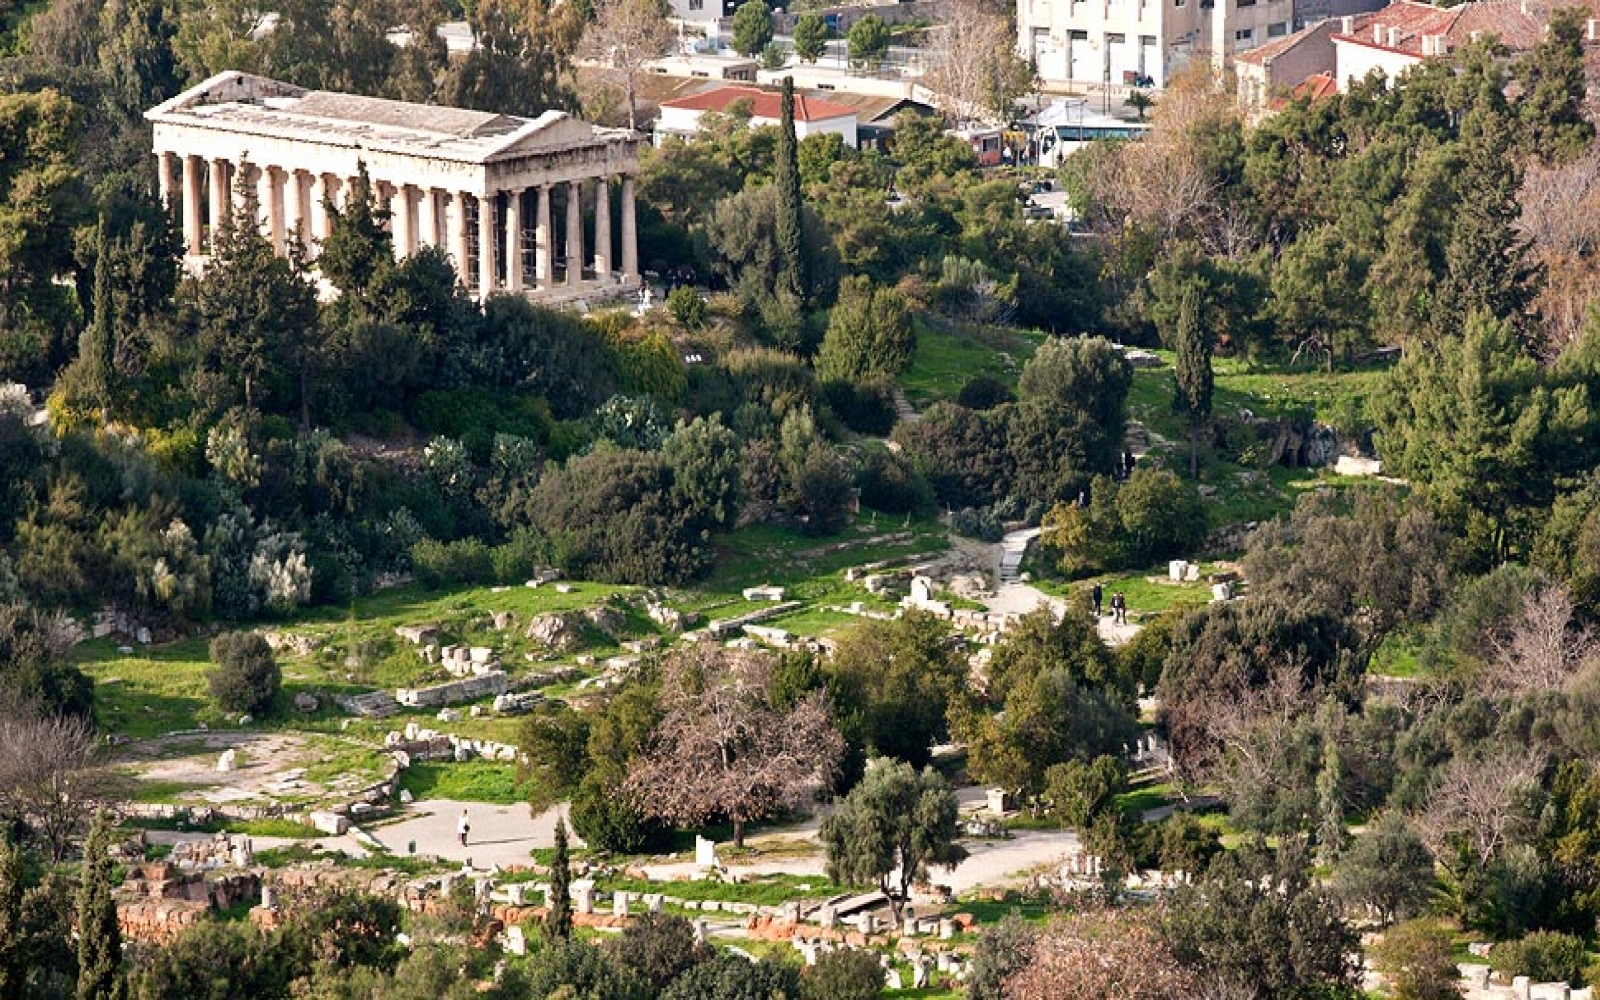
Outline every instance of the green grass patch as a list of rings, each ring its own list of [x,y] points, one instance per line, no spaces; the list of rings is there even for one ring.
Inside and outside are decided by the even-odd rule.
[[[1378,676],[1407,679],[1426,677],[1427,671],[1420,659],[1423,649],[1423,640],[1415,634],[1390,633],[1374,652],[1368,666],[1368,673]]]
[[[215,833],[225,832],[254,837],[268,837],[286,839],[315,839],[324,835],[308,824],[284,818],[252,820],[215,820],[204,823],[196,823],[176,818],[139,818],[128,821],[125,825],[130,827],[151,830]]]
[[[608,878],[600,880],[600,886],[609,891],[623,890],[636,893],[660,893],[686,900],[712,900],[774,906],[796,899],[825,899],[850,890],[845,887],[837,885],[822,876],[769,875],[739,883],[705,880],[660,882],[623,878]]]
[[[416,877],[450,869],[456,866],[417,858],[397,856],[380,852],[359,858],[353,857],[342,851],[317,851],[304,843],[254,852],[257,863],[268,868],[283,868],[292,865],[332,859],[339,867],[398,872],[411,877]]]
[[[96,709],[100,725],[109,734],[125,735],[138,739],[196,727],[197,722],[222,723],[222,718],[209,703],[206,675],[211,666],[205,638],[191,638],[159,647],[145,647],[126,657],[109,638],[82,643],[74,652],[79,667],[96,680]]]
[[[1133,788],[1116,796],[1114,801],[1117,808],[1123,812],[1141,817],[1145,812],[1178,802],[1181,798],[1176,787],[1169,783],[1154,783]]]
[[[409,791],[416,800],[441,799],[500,804],[513,804],[526,800],[525,790],[516,782],[516,764],[505,762],[472,761],[461,763],[417,763],[400,773],[400,788]]]
[[[972,377],[986,375],[1010,386],[1015,386],[1023,366],[1045,338],[1043,333],[1007,328],[987,328],[972,331],[937,328],[920,318],[915,322],[917,345],[911,368],[899,380],[910,402],[920,408],[942,400],[953,400]]]
[[[1075,581],[1049,579],[1035,580],[1035,586],[1052,595],[1066,597],[1088,593],[1096,581],[1100,582],[1103,592],[1102,608],[1108,614],[1111,595],[1119,591],[1125,595],[1130,616],[1161,613],[1173,608],[1203,605],[1212,600],[1211,586],[1204,578],[1220,569],[1215,563],[1201,563],[1201,580],[1190,582],[1174,582],[1168,578],[1166,565],[1138,570],[1121,571]]]
[[[1004,900],[982,899],[960,899],[955,905],[952,912],[966,912],[972,914],[977,925],[985,925],[998,922],[1010,916],[1016,916],[1030,923],[1042,923],[1059,910],[1045,901],[1037,899],[1024,899],[1014,893],[1009,893]]]

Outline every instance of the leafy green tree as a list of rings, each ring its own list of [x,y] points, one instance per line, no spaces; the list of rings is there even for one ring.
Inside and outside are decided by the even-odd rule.
[[[532,805],[539,810],[549,807],[574,793],[583,779],[588,765],[587,748],[590,737],[590,726],[583,716],[567,707],[539,711],[530,715],[519,725],[517,742],[520,758],[527,762],[520,765]]]
[[[652,995],[658,995],[680,976],[693,967],[712,958],[715,953],[711,947],[695,940],[693,926],[683,916],[654,913],[646,913],[630,921],[618,937],[607,943],[606,952],[612,961],[636,972],[648,983]]]
[[[1341,858],[1336,871],[1335,885],[1342,896],[1352,901],[1374,907],[1385,924],[1411,918],[1422,912],[1432,894],[1435,882],[1434,858],[1400,813],[1387,812],[1358,837]]]
[[[324,206],[328,218],[329,234],[322,242],[318,258],[318,270],[343,293],[341,299],[370,313],[379,306],[371,299],[384,273],[394,267],[393,238],[388,227],[391,211],[380,202],[368,174],[365,162],[361,161],[342,205],[329,198]]]
[[[569,937],[554,941],[540,953],[540,960],[530,965],[525,996],[542,998],[581,997],[597,1000],[645,1000],[651,995],[644,980],[630,968],[620,966],[608,960],[601,948],[581,938]]]
[[[207,680],[211,697],[224,712],[261,715],[271,711],[281,685],[281,670],[267,641],[257,632],[230,632],[219,635],[210,642],[210,653],[214,666],[208,673]]]
[[[890,33],[888,25],[882,18],[874,14],[867,14],[853,23],[847,33],[848,54],[851,65],[871,68],[879,65],[887,54],[890,43]]]
[[[1144,566],[1191,551],[1205,541],[1206,513],[1204,503],[1194,488],[1166,470],[1145,466],[1136,468],[1125,483],[1112,487],[1118,526],[1123,565]],[[1103,496],[1107,491],[1096,486],[1095,492]]]
[[[1140,732],[1135,718],[1114,693],[1105,689],[1086,687],[1067,670],[1058,668],[1027,676],[1009,690],[1003,713],[993,714],[965,708],[951,722],[956,736],[969,744],[968,769],[974,779],[1036,796],[1043,791],[1050,765],[1120,753]]]
[[[1281,848],[1275,857],[1263,848],[1249,848],[1223,856],[1204,879],[1170,893],[1168,911],[1161,918],[1163,935],[1179,961],[1227,995],[1252,1000],[1351,1000],[1359,996],[1357,970],[1348,957],[1357,952],[1357,937],[1345,922],[1334,899],[1309,881],[1306,851],[1299,843]]]
[[[1115,797],[1126,787],[1126,768],[1118,757],[1102,754],[1089,763],[1079,759],[1049,766],[1045,772],[1045,797],[1050,800],[1053,814],[1064,826],[1080,831],[1085,831],[1099,815],[1113,804]]]
[[[551,5],[539,0],[518,5],[505,0],[485,0],[474,5],[468,20],[476,43],[466,56],[447,70],[442,88],[447,105],[533,117],[549,110],[576,110],[578,101],[570,85],[570,57],[581,36],[584,13],[574,5]]]
[[[828,329],[823,339],[816,361],[819,380],[858,383],[880,376],[895,376],[909,368],[915,351],[915,333],[906,300],[896,291],[878,287],[866,276],[852,276],[841,281],[839,297],[830,313]]]
[[[912,611],[890,622],[867,621],[842,634],[825,667],[832,701],[840,707],[838,721],[842,735],[853,745],[872,755],[883,755],[923,766],[931,760],[931,747],[947,734],[946,711],[965,691],[967,668],[962,656],[950,645],[947,624],[925,612]]]
[[[980,926],[966,985],[968,1000],[1008,1000],[1005,984],[1015,974],[1027,966],[1032,957],[1034,945],[1041,934],[1041,928],[1012,913],[996,923]]]
[[[890,897],[897,913],[916,880],[927,878],[930,866],[954,867],[967,857],[967,851],[955,842],[959,834],[959,812],[955,793],[947,781],[930,767],[919,773],[909,764],[878,757],[869,763],[864,778],[824,820],[819,835],[826,849],[828,877],[848,885],[876,885]],[[891,885],[890,877],[898,873],[898,885]]]
[[[1054,337],[1043,343],[1025,365],[1019,378],[1018,395],[1022,401],[1080,410],[1094,423],[1104,427],[1107,439],[1120,444],[1126,419],[1127,394],[1132,382],[1132,367],[1112,343],[1102,337]]]
[[[1372,957],[1374,967],[1386,976],[1391,995],[1397,1000],[1455,1000],[1461,995],[1458,981],[1460,973],[1455,960],[1453,935],[1435,920],[1418,919],[1390,927],[1381,939],[1367,950]]]
[[[63,336],[76,320],[76,303],[70,287],[56,283],[59,276],[76,274],[72,231],[85,217],[90,201],[81,188],[75,164],[80,110],[70,99],[52,88],[36,92],[0,95],[0,147],[9,151],[0,168],[0,377],[36,384],[45,381],[66,358]]]
[[[112,883],[112,864],[108,852],[111,831],[109,818],[102,813],[96,817],[86,844],[77,905],[78,1000],[116,1000],[121,989],[122,944]]]
[[[732,22],[733,44],[736,51],[748,58],[762,51],[773,37],[771,12],[764,0],[747,0],[735,10]]]
[[[794,967],[769,959],[754,962],[721,950],[712,960],[698,964],[679,977],[661,996],[661,1000],[799,1000],[801,993],[798,972]]]
[[[1496,970],[1509,977],[1525,976],[1536,982],[1551,982],[1564,981],[1577,987],[1584,983],[1588,957],[1584,941],[1577,936],[1555,931],[1541,930],[1529,933],[1519,940],[1499,943],[1492,949],[1489,958]]]
[[[814,64],[824,52],[828,33],[826,24],[821,15],[815,12],[808,12],[801,15],[797,20],[792,34],[796,55],[805,62]]]
[[[1370,651],[1404,623],[1427,619],[1440,608],[1448,589],[1449,536],[1422,503],[1409,500],[1393,489],[1364,488],[1348,491],[1340,498],[1307,495],[1299,500],[1290,519],[1266,524],[1251,537],[1244,561],[1248,578],[1261,593],[1289,593],[1312,605],[1344,616],[1355,624]]]
[[[953,178],[969,174],[976,169],[976,158],[970,143],[947,133],[941,117],[907,110],[896,116],[891,156],[902,167],[894,176],[894,183],[898,189],[915,188],[935,177]]]
[[[1029,678],[1051,671],[1061,671],[1076,683],[1105,691],[1117,702],[1132,709],[1136,692],[1136,678],[1124,672],[1116,656],[1099,638],[1089,617],[1082,613],[1064,615],[1059,619],[1042,609],[1027,613],[1007,632],[995,649],[987,670],[987,695],[995,704],[1008,704],[1013,692]]]
[[[289,976],[269,937],[249,922],[205,921],[185,929],[172,942],[141,955],[129,979],[131,1000],[225,1000],[239,996],[279,996],[287,994]]]
[[[1303,233],[1283,250],[1270,275],[1270,299],[1266,307],[1280,338],[1299,353],[1309,351],[1321,353],[1330,369],[1336,356],[1347,362],[1371,341],[1371,301],[1364,286],[1372,263],[1371,254],[1360,242],[1345,235],[1344,228],[1329,223]]]
[[[869,949],[846,949],[827,952],[819,957],[816,964],[804,970],[800,982],[802,1000],[876,1000],[882,996],[884,984],[883,970],[876,955]]]

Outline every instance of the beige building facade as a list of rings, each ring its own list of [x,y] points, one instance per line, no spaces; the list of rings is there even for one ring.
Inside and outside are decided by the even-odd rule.
[[[224,219],[254,201],[256,222],[280,254],[297,238],[312,257],[331,231],[327,204],[342,206],[362,168],[389,215],[396,257],[403,258],[426,246],[442,247],[453,261],[461,284],[482,299],[497,291],[539,298],[574,298],[636,285],[639,278],[635,205],[638,136],[628,130],[600,129],[561,112],[547,112],[535,119],[316,91],[232,70],[221,73],[145,113],[152,124],[161,195],[180,214],[188,264],[202,267]]]

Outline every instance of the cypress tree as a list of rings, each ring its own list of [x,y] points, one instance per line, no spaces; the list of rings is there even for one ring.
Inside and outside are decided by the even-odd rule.
[[[101,215],[95,236],[95,263],[91,321],[79,336],[79,368],[82,375],[81,389],[88,401],[103,409],[109,407],[113,361],[114,326],[113,305],[113,264],[105,216]]]
[[[28,966],[22,923],[23,888],[20,850],[0,838],[0,1000],[20,1000],[24,995]]]
[[[1175,411],[1187,417],[1189,425],[1191,478],[1196,478],[1198,469],[1197,441],[1199,429],[1211,412],[1214,383],[1211,361],[1212,341],[1201,316],[1200,293],[1192,282],[1182,290],[1174,328],[1175,370],[1176,389],[1173,404]]]
[[[546,917],[545,929],[550,938],[564,940],[572,935],[572,912],[570,898],[570,866],[565,821],[557,818],[554,834],[554,856],[551,868],[549,912]]]
[[[790,292],[803,306],[809,298],[809,280],[803,253],[800,191],[795,124],[794,90],[792,77],[784,77],[782,90],[780,131],[778,136],[774,174],[778,200],[776,231],[779,254],[778,290]]]
[[[102,812],[96,817],[86,844],[77,909],[79,975],[76,1000],[114,1000],[118,995],[121,942],[115,902],[112,897],[111,864],[108,852],[109,822]]]

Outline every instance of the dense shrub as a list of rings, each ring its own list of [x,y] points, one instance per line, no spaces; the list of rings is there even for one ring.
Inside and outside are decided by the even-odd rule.
[[[208,684],[212,699],[222,711],[232,713],[263,714],[271,708],[281,685],[281,671],[266,640],[256,632],[232,632],[219,635],[210,642],[210,656],[215,665],[208,674]]]
[[[1535,982],[1553,982],[1566,981],[1574,987],[1583,986],[1587,956],[1584,942],[1576,936],[1552,931],[1535,931],[1518,940],[1499,943],[1490,952],[1490,962],[1494,969],[1508,977],[1526,976]]]
[[[965,537],[973,538],[988,542],[996,542],[1001,540],[1004,534],[1003,526],[992,508],[986,507],[978,508],[966,507],[952,513],[951,527],[954,532]]]

